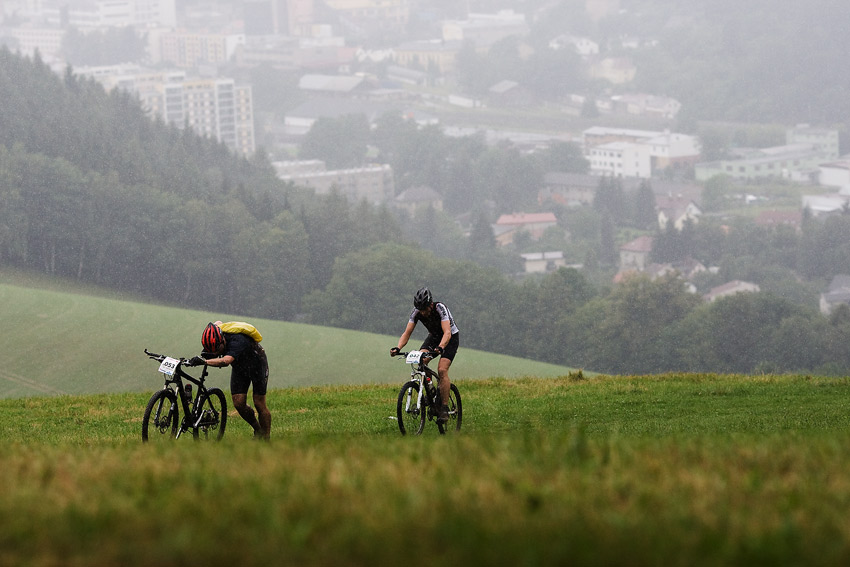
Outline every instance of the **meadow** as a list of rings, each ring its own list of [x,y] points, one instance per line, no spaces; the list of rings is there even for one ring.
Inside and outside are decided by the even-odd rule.
[[[421,437],[401,437],[394,419],[397,392],[410,369],[386,354],[394,338],[276,321],[253,320],[265,335],[274,377],[267,401],[274,416],[271,442],[254,442],[249,428],[231,408],[226,435],[220,443],[184,439],[142,444],[141,425],[145,404],[163,381],[142,348],[179,356],[196,353],[199,331],[206,322],[227,316],[149,304],[142,300],[0,271],[4,358],[0,374],[0,565],[30,566],[269,565],[625,565],[629,566],[846,565],[850,560],[850,428],[847,379],[810,376],[675,374],[652,376],[609,376],[465,349],[452,371],[463,397],[463,430],[441,437],[431,422]],[[227,389],[227,371],[213,371],[209,384]]]
[[[365,565],[446,563],[464,565],[844,565],[850,558],[850,422],[847,412],[848,382],[844,379],[792,376],[678,375],[588,378],[574,374],[555,378],[458,380],[464,403],[463,431],[441,437],[431,422],[422,437],[401,437],[392,419],[398,385],[331,386],[272,390],[268,400],[274,416],[272,441],[253,442],[247,426],[232,412],[223,442],[180,441],[141,444],[141,417],[148,395],[136,393],[0,399],[0,462],[5,488],[0,495],[0,565]]]

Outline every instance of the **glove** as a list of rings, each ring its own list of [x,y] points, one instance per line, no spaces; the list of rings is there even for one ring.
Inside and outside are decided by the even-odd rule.
[[[432,350],[435,354],[442,355],[444,350],[442,347],[438,346],[437,346],[432,349]]]
[[[195,356],[190,359],[189,358],[188,365],[191,366],[197,366],[205,364],[205,359],[200,356]]]
[[[400,351],[400,349],[396,347],[392,347],[390,350],[390,356],[393,357],[398,355]]]

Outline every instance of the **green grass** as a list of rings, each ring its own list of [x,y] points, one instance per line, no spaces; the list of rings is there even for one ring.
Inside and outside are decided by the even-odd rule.
[[[268,396],[274,419],[271,443],[252,442],[248,427],[234,413],[222,443],[197,443],[191,440],[141,445],[140,424],[147,393],[0,399],[0,462],[5,488],[0,494],[0,564],[19,565],[404,565],[845,565],[850,558],[850,426],[847,380],[804,376],[670,375],[665,376],[459,380],[465,410],[463,432],[440,438],[431,422],[422,437],[401,437],[393,420],[397,385],[344,386],[274,389]]]
[[[143,349],[175,357],[189,357],[200,352],[200,333],[206,323],[217,320],[244,320],[241,316],[190,310],[152,304],[73,283],[44,280],[32,275],[5,271],[0,274],[0,310],[4,323],[5,355],[0,374],[0,398],[48,395],[149,391],[161,385],[156,363],[144,356]],[[250,318],[263,334],[263,342],[269,357],[272,388],[316,385],[400,383],[409,369],[398,359],[391,359],[388,353],[399,337],[381,335],[287,322]],[[571,368],[462,348],[453,367],[453,376],[472,379],[493,376],[557,376],[567,374]],[[211,384],[229,388],[229,370],[212,369]],[[400,314],[399,325],[400,335],[406,314]]]

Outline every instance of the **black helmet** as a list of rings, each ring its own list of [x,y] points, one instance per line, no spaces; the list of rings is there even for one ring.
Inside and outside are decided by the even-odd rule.
[[[423,287],[416,292],[414,296],[414,304],[415,308],[420,310],[428,307],[432,302],[432,295],[430,291],[427,287]]]

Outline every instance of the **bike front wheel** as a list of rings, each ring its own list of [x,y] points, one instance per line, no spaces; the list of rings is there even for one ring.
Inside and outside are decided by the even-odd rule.
[[[399,393],[397,405],[397,419],[399,428],[402,435],[409,433],[416,435],[420,435],[424,430],[426,415],[426,407],[419,404],[419,390],[420,386],[418,382],[411,380],[404,384]]]
[[[197,421],[199,415],[201,420],[192,428],[194,439],[213,439],[217,441],[221,439],[224,435],[227,421],[227,405],[225,396],[222,390],[218,388],[211,388],[204,394],[202,394],[197,403],[199,404],[194,416]]]
[[[169,389],[164,389],[155,393],[150,399],[145,410],[142,427],[142,442],[147,442],[152,439],[176,438],[179,418],[179,409],[175,393]]]
[[[449,430],[460,431],[462,419],[462,406],[461,397],[458,389],[455,384],[451,384],[448,405],[449,420],[444,424],[437,423],[440,434],[444,434]]]

